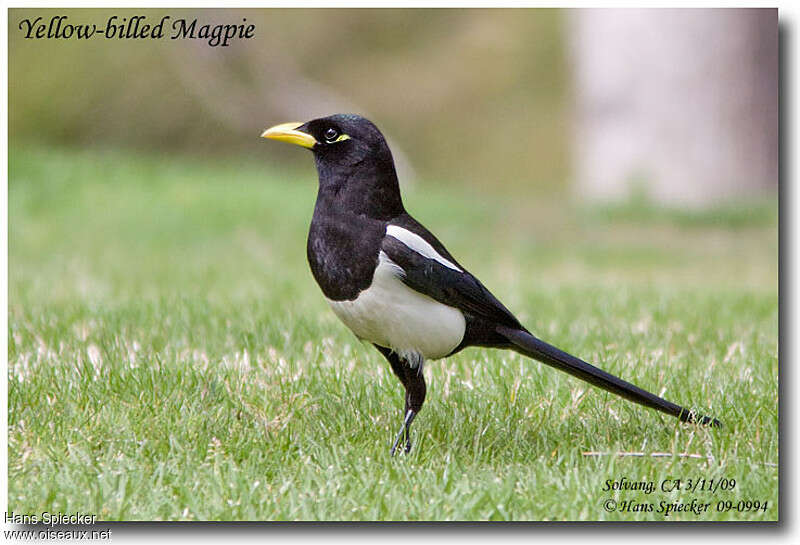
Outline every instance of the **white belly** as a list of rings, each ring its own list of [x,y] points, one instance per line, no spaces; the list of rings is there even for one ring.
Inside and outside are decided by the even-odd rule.
[[[406,286],[398,275],[403,271],[382,252],[371,286],[361,292],[354,301],[328,301],[334,312],[359,338],[393,350],[399,354],[417,353],[427,359],[436,359],[446,356],[460,344],[465,332],[465,318],[458,309],[445,305]]]

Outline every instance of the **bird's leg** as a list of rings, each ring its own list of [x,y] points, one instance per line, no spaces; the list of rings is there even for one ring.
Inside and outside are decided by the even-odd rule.
[[[416,415],[415,411],[408,409],[402,425],[397,435],[393,445],[390,451],[391,456],[395,456],[394,455],[402,437],[405,436],[406,443],[405,450],[406,453],[410,452],[411,447],[409,434],[410,426]]]
[[[406,391],[405,396],[405,404],[402,428],[398,433],[390,452],[393,457],[401,440],[405,435],[405,453],[409,452],[411,448],[410,437],[410,426],[423,405],[426,393],[426,387],[424,378],[420,372],[422,364],[421,360],[417,368],[411,368],[407,361],[401,358],[394,352],[389,349],[375,345],[378,350],[384,355],[391,365],[392,369],[403,385]]]
[[[410,452],[411,448],[410,435],[410,427],[416,416],[420,411],[424,402],[426,394],[426,386],[424,377],[416,368],[412,368],[405,362],[403,362],[404,379],[403,383],[406,389],[405,406],[405,413],[403,425],[396,439],[391,451],[393,456],[401,438],[404,434],[406,443],[405,448],[406,453]],[[421,368],[421,361],[419,365]]]

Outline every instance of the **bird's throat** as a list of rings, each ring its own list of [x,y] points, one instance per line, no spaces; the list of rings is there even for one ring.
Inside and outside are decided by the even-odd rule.
[[[319,179],[319,187],[317,199],[317,207],[333,208],[347,211],[370,218],[385,221],[393,218],[405,212],[402,201],[397,177],[393,164],[378,163],[365,161],[354,165],[329,165],[322,161],[316,161]]]

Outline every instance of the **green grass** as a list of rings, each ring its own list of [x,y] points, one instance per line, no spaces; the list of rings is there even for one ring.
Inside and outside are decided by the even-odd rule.
[[[439,186],[420,182],[406,193],[408,207],[539,336],[665,397],[720,417],[726,427],[712,430],[681,424],[512,353],[473,349],[426,366],[429,398],[414,427],[414,448],[410,456],[388,457],[388,446],[401,418],[402,389],[379,353],[357,342],[325,306],[305,263],[305,235],[315,195],[315,175],[308,156],[298,153],[299,172],[269,170],[275,165],[204,162],[112,153],[21,148],[9,152],[9,509],[19,513],[88,511],[108,520],[188,519],[665,520],[661,512],[605,512],[604,500],[647,502],[711,502],[710,513],[670,515],[666,520],[775,520],[778,516],[777,222],[774,211],[749,222],[746,213],[688,222],[586,211],[531,195],[505,196],[490,189],[457,197]],[[606,479],[736,479],[732,492],[604,492]],[[719,501],[767,501],[766,512],[716,512]],[[668,457],[619,457],[616,452],[672,453]],[[611,455],[585,456],[589,450]]]

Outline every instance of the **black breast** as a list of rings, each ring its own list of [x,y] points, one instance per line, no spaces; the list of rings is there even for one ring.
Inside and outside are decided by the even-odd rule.
[[[334,211],[328,208],[324,211],[315,210],[309,233],[307,244],[307,257],[314,277],[327,298],[338,301],[355,299],[359,293],[370,286],[374,271],[378,264],[378,257],[381,241],[385,235],[386,223],[350,213]]]

